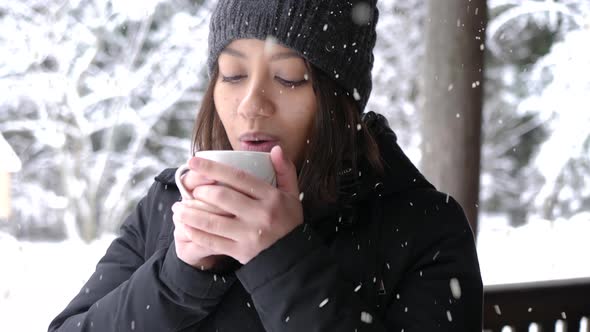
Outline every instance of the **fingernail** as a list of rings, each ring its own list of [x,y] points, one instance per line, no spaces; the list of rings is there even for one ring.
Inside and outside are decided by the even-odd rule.
[[[182,208],[184,206],[182,202],[175,202],[172,207],[172,209],[174,212],[178,212],[178,210]]]
[[[190,168],[194,169],[198,168],[201,162],[201,158],[197,157],[193,157],[189,162],[189,164]]]

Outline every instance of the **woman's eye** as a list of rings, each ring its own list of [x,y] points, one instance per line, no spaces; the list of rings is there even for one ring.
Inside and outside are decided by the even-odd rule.
[[[304,84],[308,81],[306,79],[299,81],[292,81],[283,79],[277,76],[276,79],[282,84],[288,87],[293,88]]]
[[[234,83],[238,82],[241,79],[247,77],[244,75],[239,75],[237,76],[222,76],[222,80],[223,82]]]
[[[284,79],[280,77],[276,76],[275,78],[282,84],[287,87],[292,88],[305,84],[307,81],[306,79],[299,81],[293,81]],[[222,74],[222,81],[225,82],[232,83],[236,83],[238,82],[242,79],[247,77],[246,75],[228,76],[223,76]]]

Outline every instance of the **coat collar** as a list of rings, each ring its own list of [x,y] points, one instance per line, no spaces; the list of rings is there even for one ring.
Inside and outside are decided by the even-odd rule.
[[[373,112],[369,112],[364,114],[362,119],[376,139],[385,167],[383,176],[379,176],[370,170],[367,160],[358,160],[359,172],[354,172],[346,163],[338,175],[338,180],[340,191],[337,203],[313,209],[306,209],[306,221],[313,224],[320,223],[330,220],[344,227],[354,227],[360,220],[359,216],[360,212],[358,206],[364,202],[373,201],[377,198],[406,192],[421,188],[435,188],[425,178],[412,163],[402,150],[397,143],[397,136],[391,129],[386,118],[382,115]]]

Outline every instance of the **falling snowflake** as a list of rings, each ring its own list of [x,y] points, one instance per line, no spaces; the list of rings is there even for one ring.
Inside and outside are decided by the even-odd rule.
[[[450,281],[450,287],[452,294],[455,299],[459,299],[461,296],[461,289],[460,284],[457,278],[452,278]]]
[[[362,285],[363,284],[359,284],[354,290],[355,293],[359,291],[361,289]]]
[[[435,261],[440,253],[440,251],[437,251],[433,257],[433,261],[434,259]]]
[[[271,36],[269,36],[265,39],[264,52],[266,54],[270,54],[273,49],[273,48],[278,42],[278,41],[275,37]]]
[[[324,299],[319,305],[319,308],[321,308],[326,305],[329,301],[329,298]]]
[[[448,309],[446,312],[448,321],[451,322],[452,322],[452,318],[451,313]]]
[[[360,25],[365,25],[370,23],[372,13],[371,6],[365,2],[360,1],[353,7],[352,14],[352,19],[355,24]]]
[[[373,318],[371,314],[366,312],[361,312],[361,321],[367,324],[371,324],[373,320]]]
[[[356,88],[354,88],[353,92],[353,96],[356,101],[362,100],[361,99],[361,98],[360,94]]]
[[[502,314],[500,309],[499,305],[494,305],[494,309],[497,315],[501,315]]]

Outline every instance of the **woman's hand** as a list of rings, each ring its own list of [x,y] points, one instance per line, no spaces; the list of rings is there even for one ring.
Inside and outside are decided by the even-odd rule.
[[[296,169],[293,163],[287,159],[280,147],[274,147],[271,153],[271,158],[276,174],[277,184],[276,188],[244,171],[223,164],[200,158],[193,158],[188,162],[191,170],[202,176],[225,185],[204,184],[198,186],[192,191],[194,198],[225,211],[232,215],[219,215],[198,207],[184,206],[183,212],[187,217],[182,220],[188,226],[187,231],[194,246],[206,249],[208,253],[217,253],[230,256],[244,265],[262,251],[303,223],[303,211],[297,181]]]
[[[208,248],[200,246],[190,239],[190,227],[186,222],[191,219],[190,211],[195,208],[205,209],[217,214],[229,216],[228,214],[205,203],[193,199],[175,203],[172,207],[173,215],[173,220],[175,225],[174,236],[176,252],[177,256],[185,263],[197,268],[204,270],[208,270],[219,264],[225,256],[220,255]],[[188,171],[181,179],[183,185],[190,193],[199,186],[215,184],[215,181],[206,178],[193,171]]]

